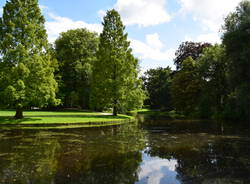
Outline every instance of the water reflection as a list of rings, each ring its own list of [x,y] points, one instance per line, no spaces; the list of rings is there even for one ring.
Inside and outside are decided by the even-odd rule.
[[[1,138],[0,151],[0,183],[43,183],[52,180],[56,171],[57,167],[57,160],[55,159],[56,151],[59,147],[59,145],[57,141],[53,139],[48,139],[44,137],[45,136],[37,132],[36,136],[32,136],[23,137],[22,132],[20,135],[19,133],[15,134],[13,132],[9,132],[9,133]]]
[[[169,122],[163,127],[162,122],[156,126],[152,126],[150,123],[145,127],[151,132],[148,141],[149,148],[146,153],[153,157],[157,156],[163,159],[169,159],[173,158],[177,160],[177,163],[175,171],[177,172],[176,180],[183,184],[202,183],[218,183],[222,184],[245,183],[250,183],[250,175],[249,177],[250,169],[250,129],[240,125],[224,124],[222,132],[220,128],[221,124],[220,123],[210,122],[209,125],[205,122],[183,122],[173,123]]]
[[[100,183],[114,184],[125,183],[133,183],[138,180],[137,171],[142,160],[142,156],[141,152],[145,145],[145,132],[139,129],[133,124],[114,128],[101,129],[58,131],[54,132],[48,131],[24,131],[18,130],[0,131],[0,183],[4,184],[19,183],[23,184],[30,183],[39,183],[43,184],[50,183],[83,183],[91,183],[95,184]]]
[[[146,120],[142,126],[135,123],[116,127],[106,128],[64,130],[56,131],[26,131],[15,128],[0,128],[0,184],[10,184],[14,183],[23,184],[31,183],[40,184],[101,184],[175,184],[218,183],[222,184],[245,183],[250,183],[250,129],[236,125],[207,122],[172,122],[164,120]]]
[[[177,182],[176,180],[177,172],[175,171],[177,163],[177,160],[173,159],[167,160],[169,159],[162,159],[158,157],[150,157],[149,155],[145,154],[143,154],[143,161],[141,164],[139,174],[139,182],[136,182],[136,184],[172,184],[174,183],[179,184],[178,180]]]

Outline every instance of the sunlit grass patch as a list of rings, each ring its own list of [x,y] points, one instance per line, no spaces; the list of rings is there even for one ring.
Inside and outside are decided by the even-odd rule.
[[[126,121],[133,120],[133,117],[125,115],[122,115],[114,116],[101,113],[93,112],[60,112],[38,111],[25,111],[24,114],[24,118],[20,120],[15,120],[13,117],[15,113],[15,111],[0,111],[0,125],[39,125],[37,126],[48,125],[52,126],[63,125],[68,126],[73,125],[78,126],[82,126],[82,124],[86,124],[86,126],[102,126],[107,123],[112,124],[112,123]],[[63,128],[65,127],[60,127]]]

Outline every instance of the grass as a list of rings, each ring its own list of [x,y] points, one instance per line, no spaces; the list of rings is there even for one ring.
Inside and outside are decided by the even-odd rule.
[[[156,109],[142,108],[142,109],[131,111],[128,113],[135,114],[140,114],[152,116],[161,116],[165,118],[174,119],[183,119],[184,117],[184,116],[177,113],[174,110],[170,111],[163,111]]]
[[[129,111],[129,113],[137,113],[144,114],[142,113],[152,112],[153,110],[146,108],[141,108],[143,109],[132,110],[134,111]]]
[[[14,117],[15,111],[7,110],[3,110],[5,111],[0,111],[0,125],[38,125],[55,126],[60,125],[62,129],[62,125],[80,126],[84,124],[86,124],[86,126],[104,126],[107,122],[107,126],[109,124],[120,123],[124,121],[129,121],[133,120],[133,117],[125,115],[119,115],[116,117],[111,115],[107,115],[102,113],[90,112],[60,112],[38,111],[24,111],[24,118],[20,120],[16,120],[12,118]]]

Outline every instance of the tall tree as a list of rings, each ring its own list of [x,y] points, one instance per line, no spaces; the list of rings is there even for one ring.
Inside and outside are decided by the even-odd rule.
[[[228,115],[235,115],[234,119],[235,118],[240,119],[246,119],[250,120],[250,113],[249,109],[250,105],[250,58],[250,11],[250,1],[242,1],[233,13],[229,14],[225,20],[223,40],[226,49],[226,53],[229,59],[228,61],[229,67],[229,75],[231,87],[230,101],[232,101],[228,103],[231,104],[228,108]]]
[[[38,0],[11,0],[6,2],[3,11],[3,15],[0,21],[0,55],[2,55],[1,71],[4,83],[2,83],[0,92],[4,99],[5,103],[7,106],[16,108],[16,113],[15,118],[18,119],[23,118],[23,108],[30,106],[36,106],[43,107],[48,105],[49,103],[58,104],[59,100],[56,99],[55,95],[57,88],[57,84],[54,78],[54,70],[51,64],[50,56],[48,50],[48,46],[47,35],[44,26],[45,19],[42,15],[38,4]]]
[[[192,116],[197,113],[197,109],[199,105],[199,99],[201,95],[201,90],[203,86],[203,82],[199,74],[197,62],[190,57],[188,57],[182,64],[181,68],[183,68],[181,70],[176,72],[173,77],[171,89],[171,93],[173,98],[173,102],[176,109],[177,110],[183,113],[188,116]]]
[[[205,48],[203,53],[201,57],[198,59],[199,71],[202,78],[205,83],[205,85],[202,91],[202,103],[199,111],[203,114],[203,117],[209,117],[212,115],[215,117],[221,117],[225,103],[225,99],[227,94],[227,76],[226,78],[227,70],[227,65],[225,53],[225,49],[223,45],[215,45],[208,48]],[[211,114],[208,113],[210,112]]]
[[[113,9],[107,12],[103,22],[103,31],[100,36],[99,50],[97,54],[97,60],[94,64],[93,70],[92,95],[92,106],[98,109],[107,108],[113,108],[113,115],[117,115],[119,109],[124,110],[128,109],[135,108],[142,106],[144,95],[143,91],[141,87],[141,82],[138,78],[138,61],[132,54],[132,50],[129,46],[131,45],[127,39],[127,35],[128,34],[124,33],[125,27],[122,22],[119,13]]]
[[[60,95],[63,101],[63,105],[66,107],[79,106],[83,108],[89,108],[90,84],[91,77],[92,73],[92,66],[96,59],[96,55],[98,48],[99,39],[97,34],[89,31],[85,29],[77,29],[75,30],[70,30],[61,34],[59,38],[55,42],[56,57],[59,62],[59,75],[61,76]]]
[[[168,68],[162,68],[160,67],[156,69],[151,69],[145,72],[144,76],[142,77],[143,81],[144,87],[148,93],[149,97],[149,105],[153,108],[159,108],[163,109],[168,110],[172,109],[171,97],[170,93],[170,89],[172,78],[171,76],[172,72],[171,68],[167,67]]]
[[[180,71],[183,61],[186,59],[190,56],[191,57],[195,60],[200,57],[202,53],[204,48],[211,46],[211,44],[209,43],[194,42],[190,42],[186,41],[181,44],[175,53],[176,59],[175,57],[174,62],[178,71],[179,69]]]

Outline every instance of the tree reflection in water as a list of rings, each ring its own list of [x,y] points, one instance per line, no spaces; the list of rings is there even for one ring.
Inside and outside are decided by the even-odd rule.
[[[78,129],[54,131],[27,131],[9,128],[8,130],[0,129],[0,184],[10,184],[14,183],[23,184],[31,183],[40,184],[63,184],[67,183],[72,184],[134,184],[174,184],[219,183],[223,184],[244,183],[250,183],[250,137],[250,133],[249,129],[234,125],[209,122],[172,122],[164,120],[146,120],[141,128],[135,123],[121,126],[108,128]]]
[[[143,157],[141,153],[145,145],[145,132],[137,128],[137,124],[130,124],[112,128],[102,128],[86,130],[70,130],[61,132],[45,131],[36,132],[14,130],[6,131],[0,131],[1,140],[0,143],[0,184],[17,183],[23,184],[30,183],[39,183],[43,184],[50,183],[83,183],[91,183],[95,184],[104,183],[110,184],[129,183],[134,183],[138,180],[138,176],[137,172]]]
[[[228,126],[221,129],[217,123],[209,123],[209,129],[207,124],[194,122],[189,123],[188,128],[182,128],[188,125],[182,125],[188,122],[184,122],[179,124],[169,124],[165,127],[157,126],[157,129],[162,131],[154,134],[155,130],[152,125],[151,128],[151,135],[148,140],[149,144],[147,154],[153,157],[157,156],[163,159],[173,159],[177,160],[176,170],[177,174],[176,180],[183,184],[204,183],[218,183],[222,184],[241,183],[250,183],[250,137],[249,138],[250,133],[249,129]],[[243,135],[239,135],[240,131]]]

